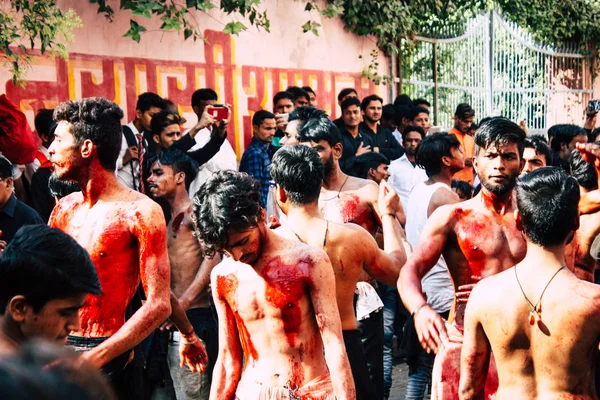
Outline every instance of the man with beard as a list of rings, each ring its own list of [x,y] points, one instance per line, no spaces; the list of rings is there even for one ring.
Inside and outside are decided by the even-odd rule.
[[[351,372],[342,338],[340,318],[336,305],[334,273],[329,259],[323,250],[283,238],[267,228],[265,211],[260,202],[261,198],[259,183],[246,174],[230,171],[218,171],[195,194],[193,210],[204,255],[211,256],[220,251],[230,256],[212,270],[211,277],[213,299],[219,319],[219,352],[212,382],[211,399],[312,399],[319,400],[340,399],[348,400],[356,398]]]
[[[332,264],[335,275],[335,287],[337,303],[342,322],[343,336],[356,388],[357,399],[373,399],[377,397],[376,389],[370,379],[363,347],[358,329],[353,300],[355,289],[361,275],[365,271],[380,281],[391,286],[395,285],[400,267],[407,260],[403,244],[404,236],[400,226],[395,217],[395,211],[400,205],[397,194],[383,181],[379,189],[378,205],[382,213],[382,227],[384,231],[384,251],[379,249],[376,242],[366,230],[354,224],[339,224],[325,220],[319,212],[318,201],[323,174],[323,166],[318,154],[305,146],[297,145],[284,147],[275,154],[271,166],[271,174],[277,185],[276,194],[278,204],[286,215],[286,223],[275,231],[286,238],[302,242],[326,251]]]
[[[319,209],[324,218],[333,222],[342,223],[352,222],[365,228],[371,235],[375,236],[380,226],[382,214],[378,208],[379,187],[375,182],[358,178],[345,174],[340,168],[339,162],[342,152],[342,140],[338,129],[328,119],[325,113],[315,109],[311,114],[307,115],[303,124],[299,127],[297,137],[300,142],[316,150],[324,164],[324,177],[319,200]],[[362,321],[359,327],[363,335],[363,342],[371,376],[379,393],[383,395],[383,325],[382,312],[372,312],[370,317]],[[395,213],[397,219],[402,225],[407,221],[402,207],[398,207]],[[378,287],[377,282],[365,273],[360,279],[369,282],[374,288]],[[343,103],[356,100],[351,98]],[[410,247],[405,250],[410,253]]]
[[[415,156],[417,147],[425,136],[425,131],[419,126],[408,126],[402,134],[403,141],[405,150],[405,154],[398,159],[391,162],[389,169],[390,176],[389,183],[396,191],[399,195],[402,203],[403,209],[407,208],[409,196],[414,186],[428,179],[425,170],[416,164]]]
[[[376,95],[371,95],[364,98],[361,103],[361,107],[363,119],[359,126],[360,129],[370,136],[373,143],[373,152],[380,153],[384,155],[390,161],[397,159],[402,156],[404,151],[398,142],[394,137],[391,130],[384,127],[380,123],[382,115],[383,103],[383,99]]]
[[[432,399],[456,399],[458,395],[462,333],[465,306],[472,287],[482,279],[508,269],[524,258],[526,247],[522,234],[518,231],[514,217],[515,204],[512,190],[523,166],[522,154],[524,146],[525,134],[519,126],[507,119],[495,117],[481,126],[475,136],[476,150],[473,164],[482,183],[482,191],[471,200],[438,208],[430,217],[423,228],[419,244],[401,271],[398,287],[402,300],[413,317],[420,344],[428,351],[437,353],[433,371]],[[429,305],[423,294],[422,279],[433,267],[441,255],[443,255],[453,282],[456,296],[448,321],[450,325]],[[494,393],[497,388],[497,378],[494,364],[490,363],[486,392]]]
[[[361,155],[373,151],[375,146],[370,135],[367,134],[361,127],[361,114],[360,107],[361,103],[358,98],[348,98],[341,103],[342,117],[343,125],[340,130],[341,136],[341,140],[343,151],[339,160],[339,164],[343,172],[352,176],[356,176],[355,168],[356,158]]]
[[[114,103],[102,98],[90,98],[63,103],[55,110],[54,117],[57,122],[54,141],[48,150],[54,167],[54,172],[59,179],[77,181],[81,190],[62,199],[56,206],[50,218],[49,225],[60,229],[71,236],[88,251],[97,271],[104,294],[100,296],[88,296],[80,311],[81,327],[68,336],[67,345],[82,352],[82,357],[107,375],[120,398],[131,398],[131,393],[124,372],[129,362],[132,348],[143,340],[170,315],[173,307],[172,320],[180,327],[185,343],[199,350],[196,361],[206,360],[205,352],[174,296],[169,297],[170,270],[166,244],[166,224],[160,207],[146,196],[122,185],[114,172],[121,145],[121,126],[122,110]],[[125,322],[125,311],[141,281],[147,301]],[[181,315],[185,320],[185,325],[181,321]]]

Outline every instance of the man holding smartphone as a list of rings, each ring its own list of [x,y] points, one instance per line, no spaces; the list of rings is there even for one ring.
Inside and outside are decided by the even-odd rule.
[[[590,100],[586,109],[586,118],[584,123],[583,128],[588,134],[588,141],[591,142],[595,139],[592,135],[592,132],[596,127],[598,111],[600,110],[600,100]]]

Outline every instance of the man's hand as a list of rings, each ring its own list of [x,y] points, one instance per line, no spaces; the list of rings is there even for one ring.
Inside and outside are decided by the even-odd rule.
[[[434,310],[428,305],[424,305],[417,312],[414,318],[414,322],[419,341],[422,347],[429,353],[433,352],[436,353],[449,341],[448,334],[446,328],[446,321]]]
[[[356,156],[359,156],[366,153],[371,152],[371,146],[364,146],[364,144],[365,143],[361,142],[359,147],[356,152]]]
[[[462,285],[458,287],[456,294],[456,299],[458,303],[467,303],[467,302],[472,291],[476,284],[465,284],[467,285]]]
[[[277,128],[282,131],[285,130],[289,120],[289,114],[277,114],[275,115],[276,119]]]
[[[197,123],[194,128],[198,131],[208,127],[214,124],[216,121],[214,117],[208,113],[208,108],[209,110],[210,106],[206,106],[201,116],[201,117]]]
[[[180,366],[182,369],[186,364],[191,372],[203,373],[206,367],[208,361],[208,357],[205,348],[196,334],[192,333],[191,335],[185,335],[181,334],[179,352],[181,361]]]
[[[596,126],[598,113],[596,112],[592,114],[586,113],[586,117],[583,128],[591,130],[595,129]]]
[[[398,195],[394,189],[384,180],[382,180],[379,185],[378,208],[381,215],[388,214],[393,214],[395,215],[400,208],[400,200]]]
[[[127,165],[128,164],[133,160],[137,160],[139,159],[138,152],[138,146],[130,146],[132,147],[128,147],[123,158],[123,165]]]
[[[596,144],[592,143],[577,143],[576,147],[579,151],[583,159],[587,162],[593,165],[598,171],[600,168],[600,146]]]

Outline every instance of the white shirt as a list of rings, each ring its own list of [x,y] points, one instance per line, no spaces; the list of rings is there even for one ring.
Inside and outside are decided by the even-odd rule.
[[[405,153],[402,157],[391,162],[389,168],[390,176],[388,183],[395,189],[399,196],[404,210],[407,211],[409,196],[413,188],[419,183],[426,181],[428,178],[425,170],[419,167],[414,167],[408,159]]]
[[[25,165],[25,169],[24,173],[27,180],[30,182],[32,181],[32,177],[33,175],[41,165],[40,161],[38,160],[36,155],[36,159],[32,162]],[[49,161],[50,157],[50,156],[47,149],[42,145],[38,146],[38,151],[44,155]]]
[[[399,131],[397,127],[392,133],[393,135],[396,139],[400,145],[403,145],[402,135]]]
[[[216,154],[207,162],[199,167],[198,174],[194,181],[191,183],[188,194],[191,200],[204,182],[215,172],[222,170],[231,170],[238,171],[236,154],[228,140],[225,140]],[[194,138],[197,144],[187,151],[189,152],[194,151],[204,146],[209,142],[211,135],[211,130],[208,128],[204,128],[198,132]],[[184,134],[189,133],[188,129]]]
[[[421,182],[414,187],[409,197],[407,208],[405,210],[407,216],[406,229],[406,238],[414,250],[421,239],[422,231],[428,219],[428,210],[431,199],[435,192],[440,189],[451,190],[445,183],[436,183],[429,185]],[[439,313],[443,313],[450,310],[454,299],[454,289],[444,257],[441,256],[431,270],[422,278],[422,289],[426,296],[427,302],[433,309]]]
[[[123,158],[128,148],[128,144],[125,135],[122,133],[122,144],[118,159],[117,158],[116,171],[117,177],[120,182],[127,187],[133,190],[139,191],[139,182],[140,166],[138,160],[132,160],[128,165],[123,165]],[[127,125],[136,137],[136,141],[139,132],[132,121]]]

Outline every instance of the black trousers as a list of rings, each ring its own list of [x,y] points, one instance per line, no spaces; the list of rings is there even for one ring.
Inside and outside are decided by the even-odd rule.
[[[371,380],[367,366],[367,362],[359,330],[346,330],[342,332],[347,354],[351,368],[356,390],[356,400],[369,400],[378,399],[377,391]]]

